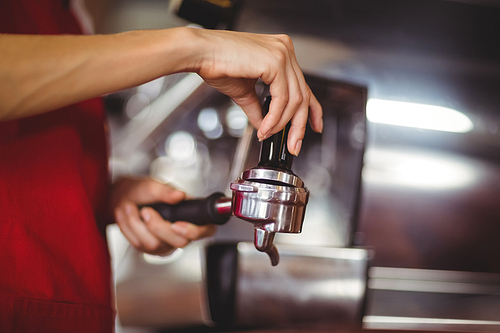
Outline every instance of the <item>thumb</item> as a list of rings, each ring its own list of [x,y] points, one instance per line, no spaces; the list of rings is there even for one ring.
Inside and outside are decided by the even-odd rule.
[[[158,194],[158,198],[159,200],[169,204],[176,204],[186,199],[186,195],[185,192],[176,189],[167,185],[163,185]]]
[[[138,196],[135,201],[139,203],[164,202],[170,204],[175,204],[185,199],[186,195],[184,192],[177,189],[168,184],[162,183],[155,180],[151,178],[148,178],[142,181],[141,181],[139,185],[140,191],[137,191],[136,195]]]

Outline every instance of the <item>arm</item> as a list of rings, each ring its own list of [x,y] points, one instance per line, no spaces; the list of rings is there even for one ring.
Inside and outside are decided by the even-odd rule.
[[[292,43],[289,37],[282,35],[268,35],[183,28],[149,31],[135,31],[111,35],[77,36],[72,35],[54,36],[0,34],[0,120],[16,119],[48,111],[83,100],[137,85],[168,74],[191,71],[196,72],[210,84],[239,104],[248,116],[251,123],[258,129],[258,138],[263,139],[281,130],[291,118],[292,122],[288,140],[291,153],[298,154],[308,117],[314,130],[320,132],[322,128],[322,109],[306,84],[296,60]],[[261,111],[255,91],[255,81],[260,78],[269,85],[273,98],[267,118],[262,120]]]
[[[4,120],[24,117],[48,111],[77,102],[140,84],[166,74],[185,70],[179,64],[182,59],[174,54],[187,54],[182,48],[188,48],[185,43],[181,42],[183,31],[165,30],[161,31],[137,31],[113,35],[82,36],[78,35],[0,35],[0,88],[0,119]],[[162,43],[169,46],[162,48]]]

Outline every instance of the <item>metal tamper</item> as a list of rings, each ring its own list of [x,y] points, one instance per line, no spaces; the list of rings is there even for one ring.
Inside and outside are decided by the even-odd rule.
[[[285,233],[301,233],[309,192],[301,179],[292,172],[293,157],[288,151],[286,142],[290,125],[288,124],[284,129],[265,140],[261,143],[260,160],[257,166],[242,173],[241,177],[231,183],[232,198],[227,198],[221,193],[215,193],[204,199],[187,200],[177,205],[169,205],[162,203],[149,205],[155,209],[166,219],[173,222],[180,220],[188,221],[197,225],[226,223],[232,214],[241,219],[254,224],[254,244],[256,249],[269,255],[273,267],[279,263],[279,254],[273,242],[276,232]],[[264,114],[268,111],[271,99],[269,96],[265,101],[263,107]]]
[[[265,140],[261,143],[260,161],[257,167],[244,171],[241,177],[234,181],[230,187],[233,192],[232,201],[232,210],[234,215],[246,221],[253,223],[255,227],[254,236],[254,244],[257,250],[268,253],[273,267],[279,263],[279,254],[273,242],[276,232],[289,233],[300,233],[302,228],[309,193],[302,180],[293,173],[291,169],[293,157],[288,151],[286,143],[290,124],[285,129]],[[263,106],[264,113],[268,110],[271,98],[267,98]]]

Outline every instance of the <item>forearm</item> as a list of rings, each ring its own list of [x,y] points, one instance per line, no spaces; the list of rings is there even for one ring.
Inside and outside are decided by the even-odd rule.
[[[165,30],[140,31],[111,35],[83,36],[70,36],[0,35],[0,121],[28,116],[59,108],[79,101],[138,85],[164,75],[187,71],[197,72],[206,82],[231,98],[245,111],[250,121],[258,130],[258,139],[264,139],[284,128],[287,123],[291,122],[287,145],[291,153],[298,154],[305,131],[308,115],[313,129],[320,133],[322,129],[322,109],[307,84],[296,59],[291,39],[284,35],[261,35],[228,31],[182,28]],[[268,84],[272,99],[268,115],[263,120],[260,105],[255,89],[257,78]]]
[[[54,36],[0,34],[0,96],[0,120],[15,119],[48,111],[90,98],[134,86],[164,75],[185,71],[196,70],[198,50],[189,28],[150,31],[137,31],[111,35],[79,36],[72,35]]]

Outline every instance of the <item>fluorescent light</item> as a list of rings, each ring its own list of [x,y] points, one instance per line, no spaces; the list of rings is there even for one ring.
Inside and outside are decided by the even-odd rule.
[[[473,123],[466,115],[456,110],[444,107],[423,104],[377,99],[369,99],[367,105],[367,117],[370,122],[423,129],[449,132],[460,133],[465,133],[473,130]]]
[[[477,320],[459,319],[433,318],[406,317],[385,316],[363,316],[363,323],[372,323],[374,324],[378,323],[407,324],[412,324],[416,325],[420,324],[445,325],[462,325],[464,329],[466,325],[472,325],[483,326],[485,325],[498,327],[500,325],[500,321]]]
[[[474,184],[477,180],[479,176],[477,172],[468,160],[452,154],[447,154],[443,152],[437,153],[433,153],[429,151],[404,148],[389,148],[373,147],[367,150],[365,157],[366,165],[363,170],[363,180],[371,185],[386,186],[400,186],[416,188],[429,191],[444,190],[455,190],[468,187]]]

